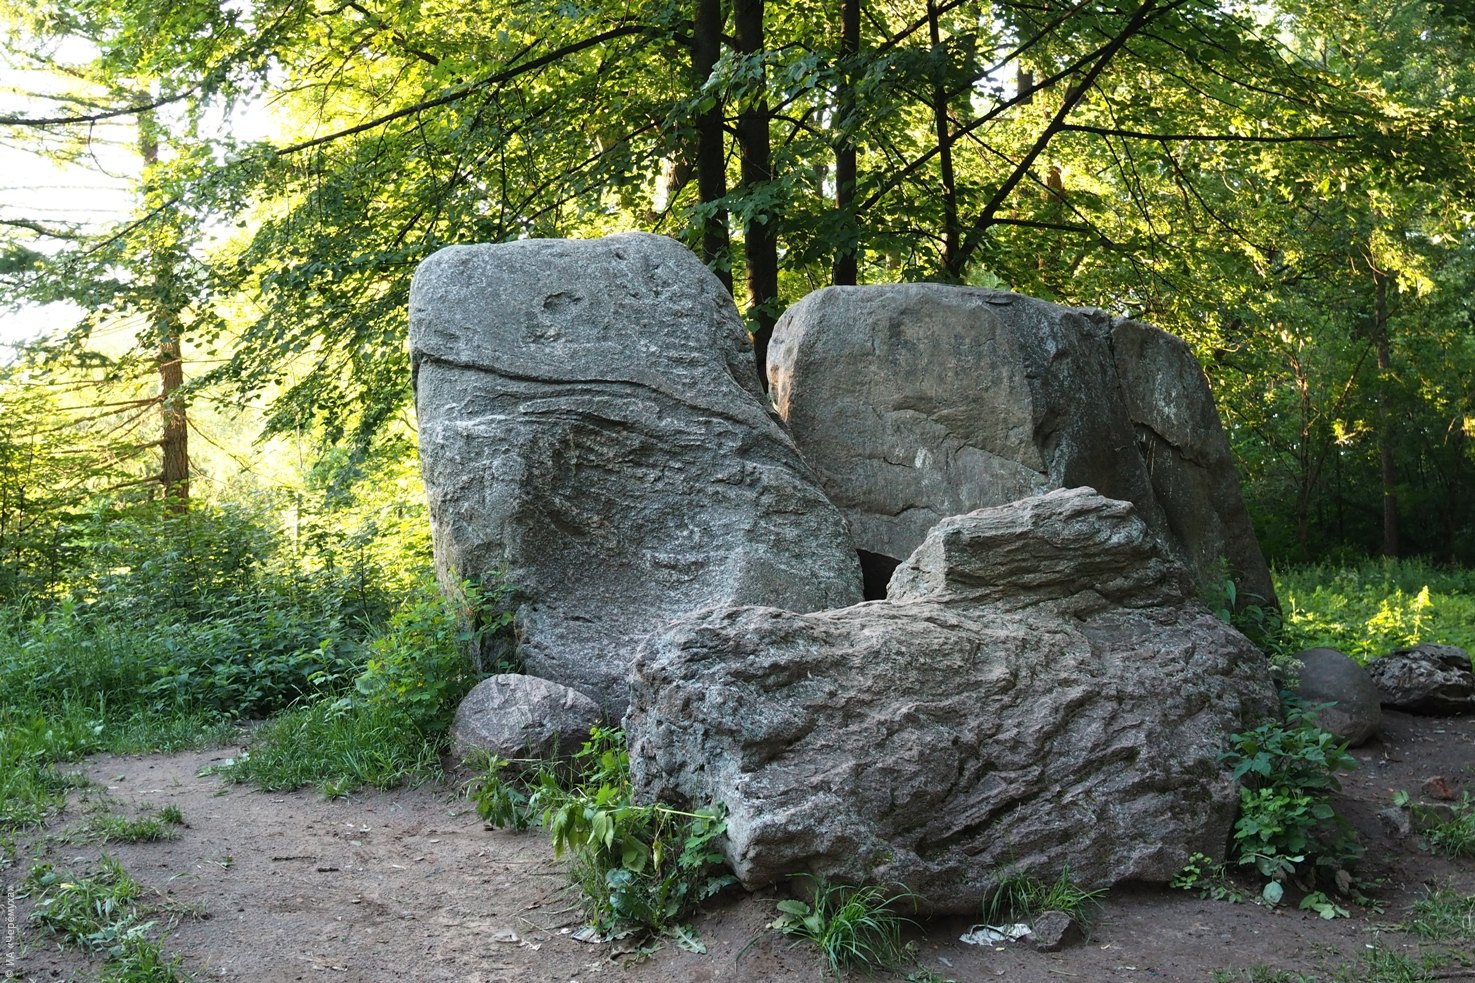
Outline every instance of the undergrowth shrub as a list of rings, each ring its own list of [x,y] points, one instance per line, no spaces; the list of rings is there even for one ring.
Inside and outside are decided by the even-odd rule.
[[[727,826],[719,808],[685,812],[662,805],[633,803],[629,763],[623,731],[597,728],[567,766],[533,765],[531,771],[522,770],[519,763],[494,758],[473,793],[480,816],[495,827],[523,830],[537,824],[548,832],[556,855],[569,858],[569,875],[593,927],[603,938],[626,933],[664,933],[690,949],[701,946],[685,923],[698,904],[735,882],[715,844]]]
[[[1378,558],[1347,565],[1312,565],[1277,568],[1275,578],[1284,616],[1284,644],[1288,652],[1323,646],[1337,649],[1362,662],[1424,641],[1451,644],[1475,651],[1475,570],[1431,564],[1423,560]]]
[[[465,584],[454,603],[429,582],[392,617],[387,629],[366,643],[367,662],[357,674],[321,671],[310,679],[319,691],[302,704],[271,719],[254,733],[251,748],[228,769],[232,778],[270,789],[289,789],[312,784],[331,796],[363,786],[387,788],[409,777],[437,775],[456,706],[478,679],[469,655],[477,643],[478,624],[495,625],[510,623],[510,614],[489,610],[481,617],[468,617],[463,605],[483,609],[482,592]]]
[[[1332,735],[1315,725],[1316,705],[1305,705],[1283,693],[1284,718],[1231,736],[1232,747],[1221,755],[1221,761],[1230,767],[1234,778],[1241,781],[1240,812],[1232,833],[1231,859],[1238,864],[1255,868],[1265,879],[1261,897],[1272,905],[1281,902],[1286,882],[1292,880],[1309,893],[1303,905],[1329,917],[1342,912],[1323,893],[1328,887],[1345,894],[1355,885],[1349,868],[1362,852],[1352,828],[1331,805],[1341,786],[1338,774],[1356,768],[1356,761]]]

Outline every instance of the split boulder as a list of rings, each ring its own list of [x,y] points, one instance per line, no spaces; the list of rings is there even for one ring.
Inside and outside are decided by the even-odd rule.
[[[728,860],[749,889],[803,872],[851,883],[897,883],[916,891],[926,912],[974,912],[1006,874],[1024,874],[1052,882],[1065,867],[1084,886],[1171,879],[1194,852],[1221,857],[1238,804],[1237,786],[1217,760],[1229,733],[1256,725],[1277,711],[1277,701],[1262,653],[1197,603],[1188,573],[1162,549],[1129,504],[1075,488],[943,520],[896,574],[887,600],[807,615],[763,607],[730,607],[695,613],[647,640],[636,659],[626,726],[637,793],[644,799],[698,806],[720,801],[728,812]]]
[[[1469,654],[1457,646],[1426,643],[1410,649],[1403,649],[1369,662],[1368,671],[1385,707],[1406,712],[1435,715],[1457,714],[1475,712],[1475,675]]]
[[[1096,310],[1064,307],[1004,291],[932,284],[830,287],[811,294],[784,314],[773,331],[767,362],[776,406],[828,494],[850,521],[858,547],[884,568],[911,554],[940,519],[1059,488],[1091,486],[1107,497],[1133,502],[1141,518],[1192,572],[1201,591],[1217,589],[1231,575],[1244,603],[1276,604],[1273,584],[1249,520],[1228,446],[1203,373],[1185,344],[1160,330]]]
[[[615,720],[624,712],[629,664],[641,639],[676,617],[710,605],[766,604],[801,612],[844,606],[860,599],[860,570],[846,525],[767,406],[743,324],[722,284],[685,247],[666,237],[631,233],[593,241],[540,240],[444,248],[420,264],[411,287],[410,338],[421,456],[439,575],[450,589],[460,580],[501,576],[518,589],[516,621],[522,659],[530,673],[578,689]]]

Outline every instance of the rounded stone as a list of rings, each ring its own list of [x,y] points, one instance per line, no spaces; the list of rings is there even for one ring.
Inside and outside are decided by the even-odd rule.
[[[590,728],[601,721],[600,709],[591,698],[574,689],[541,678],[515,674],[498,674],[485,679],[472,689],[459,705],[450,732],[453,751],[463,761],[478,754],[488,754],[511,760],[534,759],[551,761],[571,756],[588,739]]]
[[[1334,704],[1319,711],[1316,718],[1318,725],[1351,746],[1359,746],[1372,737],[1381,727],[1381,695],[1365,668],[1342,652],[1329,648],[1314,648],[1303,651],[1293,658],[1300,664],[1299,682],[1294,693],[1304,702],[1310,704]]]

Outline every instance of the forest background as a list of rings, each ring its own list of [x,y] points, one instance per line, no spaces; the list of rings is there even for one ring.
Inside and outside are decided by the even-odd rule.
[[[1475,527],[1472,457],[1475,275],[1475,8],[1468,0],[1283,2],[979,0],[621,0],[152,0],[0,0],[0,151],[109,184],[124,213],[103,214],[10,170],[0,211],[0,283],[12,310],[57,320],[39,339],[12,349],[0,370],[0,597],[13,671],[42,664],[49,639],[93,638],[133,697],[92,714],[106,719],[169,699],[191,711],[256,717],[358,678],[363,692],[426,670],[393,666],[397,631],[442,631],[430,607],[428,532],[416,461],[405,339],[408,283],[415,264],[443,244],[646,229],[682,239],[733,289],[761,360],[773,322],[786,306],[823,285],[928,280],[999,287],[1139,318],[1185,338],[1204,365],[1241,470],[1247,501],[1301,641],[1329,641],[1364,658],[1426,635],[1430,612],[1467,612]]]

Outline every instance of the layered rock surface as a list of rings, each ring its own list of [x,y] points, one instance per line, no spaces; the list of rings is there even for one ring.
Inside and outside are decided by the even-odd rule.
[[[728,810],[729,860],[750,889],[803,871],[853,883],[900,883],[917,892],[926,911],[974,912],[1005,873],[1026,873],[1052,882],[1065,867],[1085,886],[1172,878],[1195,851],[1221,857],[1238,802],[1235,784],[1216,759],[1230,733],[1259,723],[1279,706],[1260,651],[1197,603],[1188,573],[1163,550],[1129,504],[1076,488],[951,518],[939,523],[893,578],[888,600],[807,615],[764,607],[730,607],[695,613],[649,639],[637,656],[626,725],[638,795],[677,804],[723,803]]]
[[[1219,586],[1227,570],[1245,601],[1274,605],[1274,588],[1246,512],[1228,447],[1202,371],[1184,343],[1147,325],[999,291],[929,284],[826,288],[809,295],[779,319],[769,349],[769,373],[776,406],[828,494],[850,521],[859,549],[894,560],[907,557],[940,519],[1058,488],[1090,486],[1109,497],[1132,502],[1148,525],[1192,571],[1201,589]]]
[[[624,710],[629,663],[641,639],[673,618],[712,605],[766,604],[801,612],[844,606],[860,599],[860,573],[845,521],[827,500],[789,438],[767,410],[745,329],[721,283],[678,243],[658,235],[630,234],[593,241],[542,240],[446,248],[422,262],[412,283],[410,335],[420,446],[438,567],[445,583],[502,572],[519,590],[517,625],[527,672],[582,690],[615,719]]]
[[[1384,706],[1407,712],[1438,715],[1475,712],[1475,677],[1470,656],[1464,649],[1451,645],[1425,643],[1410,649],[1402,649],[1370,662],[1367,669]]]

